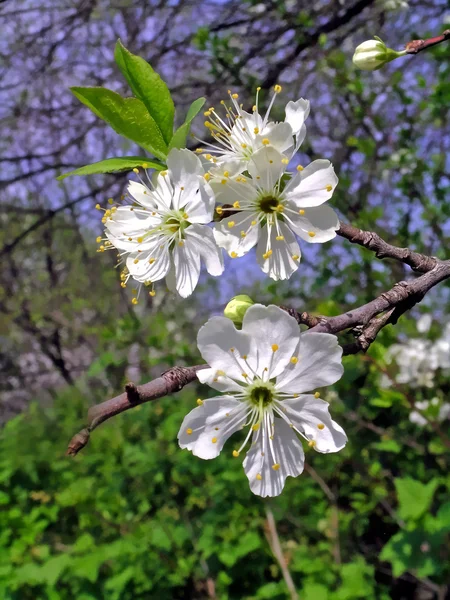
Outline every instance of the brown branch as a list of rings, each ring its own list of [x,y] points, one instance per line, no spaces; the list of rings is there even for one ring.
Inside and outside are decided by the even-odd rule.
[[[75,456],[89,441],[90,433],[103,422],[112,417],[136,406],[181,390],[187,384],[195,380],[197,371],[207,367],[207,365],[197,365],[190,367],[173,367],[156,379],[141,386],[136,386],[132,383],[128,383],[125,387],[125,393],[90,408],[88,412],[88,425],[74,436],[69,443],[66,455]]]
[[[444,31],[441,35],[431,38],[424,40],[413,40],[409,42],[405,45],[405,49],[407,54],[416,54],[426,49],[441,43],[450,39],[450,29]]]
[[[280,567],[285,582],[288,589],[291,600],[298,600],[298,595],[285,558],[283,554],[273,513],[266,503],[265,510],[267,519],[266,520],[266,527],[265,531],[266,537],[272,552],[276,559]]]
[[[410,266],[413,270],[424,273],[433,269],[436,264],[436,259],[425,255],[414,252],[407,248],[400,248],[392,245],[386,242],[376,233],[362,230],[345,223],[340,223],[340,227],[337,231],[337,234],[346,239],[352,243],[358,244],[374,252],[377,258],[381,259],[388,258],[392,258],[402,262]]]

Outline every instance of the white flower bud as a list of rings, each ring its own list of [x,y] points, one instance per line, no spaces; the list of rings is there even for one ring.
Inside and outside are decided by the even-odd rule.
[[[355,66],[360,69],[372,71],[380,68],[385,64],[393,60],[398,57],[406,54],[406,51],[397,52],[389,48],[387,48],[380,38],[374,38],[376,39],[365,41],[356,48],[352,59]]]

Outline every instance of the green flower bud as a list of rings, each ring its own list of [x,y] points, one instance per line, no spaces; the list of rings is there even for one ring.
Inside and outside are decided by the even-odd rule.
[[[372,71],[381,68],[385,64],[397,58],[406,54],[406,51],[398,52],[386,47],[386,46],[379,37],[375,37],[375,39],[366,41],[359,45],[355,50],[353,57],[353,64],[359,69]]]
[[[227,305],[224,310],[224,315],[231,320],[237,325],[241,325],[245,314],[249,307],[255,303],[248,295],[243,294],[233,297]]]

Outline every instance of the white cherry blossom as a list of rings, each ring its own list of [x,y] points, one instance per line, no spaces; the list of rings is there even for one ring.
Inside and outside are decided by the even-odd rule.
[[[217,243],[233,258],[241,257],[256,245],[257,260],[262,270],[275,280],[288,279],[298,268],[301,254],[296,236],[309,243],[322,243],[333,239],[339,226],[337,215],[326,203],[331,197],[339,181],[329,160],[315,160],[306,167],[299,167],[295,176],[290,178],[286,171],[287,159],[273,147],[263,147],[253,154],[247,166],[250,177],[238,176],[211,180],[217,202],[226,206],[217,206],[216,211],[225,218],[215,225],[214,234]]]
[[[212,229],[206,225],[212,221],[214,209],[214,195],[210,186],[205,180],[202,166],[198,157],[189,150],[172,149],[167,158],[168,171],[157,174],[154,184],[149,176],[146,182],[131,181],[128,186],[128,193],[133,202],[132,206],[113,207],[107,211],[103,219],[106,229],[107,245],[117,248],[127,264],[121,275],[123,288],[130,277],[138,282],[153,286],[149,294],[154,295],[153,283],[164,278],[169,289],[177,292],[183,297],[190,296],[198,282],[202,258],[209,273],[215,276],[222,274],[224,268],[222,254],[214,240]],[[132,301],[137,304],[137,296]]]
[[[289,101],[285,108],[285,120],[281,122],[269,121],[270,113],[276,97],[281,91],[281,86],[275,85],[272,97],[267,110],[263,117],[259,112],[259,87],[256,96],[256,102],[251,113],[244,111],[238,101],[238,94],[229,92],[230,101],[229,105],[222,101],[225,111],[223,116],[212,107],[204,113],[208,118],[205,124],[214,140],[213,144],[202,142],[206,147],[199,150],[207,161],[211,162],[211,175],[220,176],[225,170],[234,176],[246,170],[249,161],[255,152],[264,147],[269,145],[285,155],[289,160],[298,150],[306,135],[305,121],[309,114],[310,108],[309,101],[302,98],[296,101]]]
[[[252,492],[263,497],[280,495],[287,477],[301,475],[304,465],[304,452],[297,433],[308,441],[309,446],[322,453],[338,452],[346,445],[347,437],[342,428],[330,418],[328,403],[318,398],[319,393],[309,393],[316,388],[335,383],[344,374],[341,362],[342,350],[335,335],[320,333],[301,333],[296,320],[278,307],[257,304],[250,307],[244,315],[242,330],[237,330],[232,321],[224,317],[213,317],[201,328],[198,335],[198,347],[209,367],[197,373],[199,380],[224,394],[205,400],[198,400],[199,405],[185,417],[178,435],[179,444],[201,459],[211,459],[218,456],[228,438],[237,431],[248,428],[243,442],[232,451],[233,457],[238,457],[251,439],[251,445],[243,464]]]

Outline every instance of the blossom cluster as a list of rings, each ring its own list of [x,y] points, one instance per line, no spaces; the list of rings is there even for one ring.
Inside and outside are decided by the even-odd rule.
[[[198,284],[202,260],[209,274],[219,276],[224,271],[223,248],[231,258],[243,257],[255,246],[258,265],[274,280],[288,279],[298,268],[301,255],[298,238],[309,243],[323,243],[335,237],[339,224],[336,213],[326,203],[332,196],[338,180],[329,160],[315,160],[305,167],[299,165],[292,171],[288,167],[306,136],[305,122],[309,113],[309,102],[303,99],[286,103],[284,122],[270,122],[270,112],[281,87],[276,85],[268,108],[263,116],[259,111],[259,89],[252,112],[244,112],[236,94],[229,92],[229,102],[222,101],[223,115],[212,106],[204,113],[207,118],[205,124],[213,139],[194,152],[187,149],[171,149],[167,159],[167,170],[152,174],[144,167],[142,171],[133,169],[141,181],[129,181],[125,204],[108,208],[102,218],[105,228],[105,237],[98,237],[99,251],[115,248],[119,253],[119,264],[123,264],[121,283],[124,288],[131,277],[139,283],[132,302],[137,304],[142,285],[150,286],[149,295],[155,295],[154,282],[165,279],[168,288],[183,297],[189,296]]]

